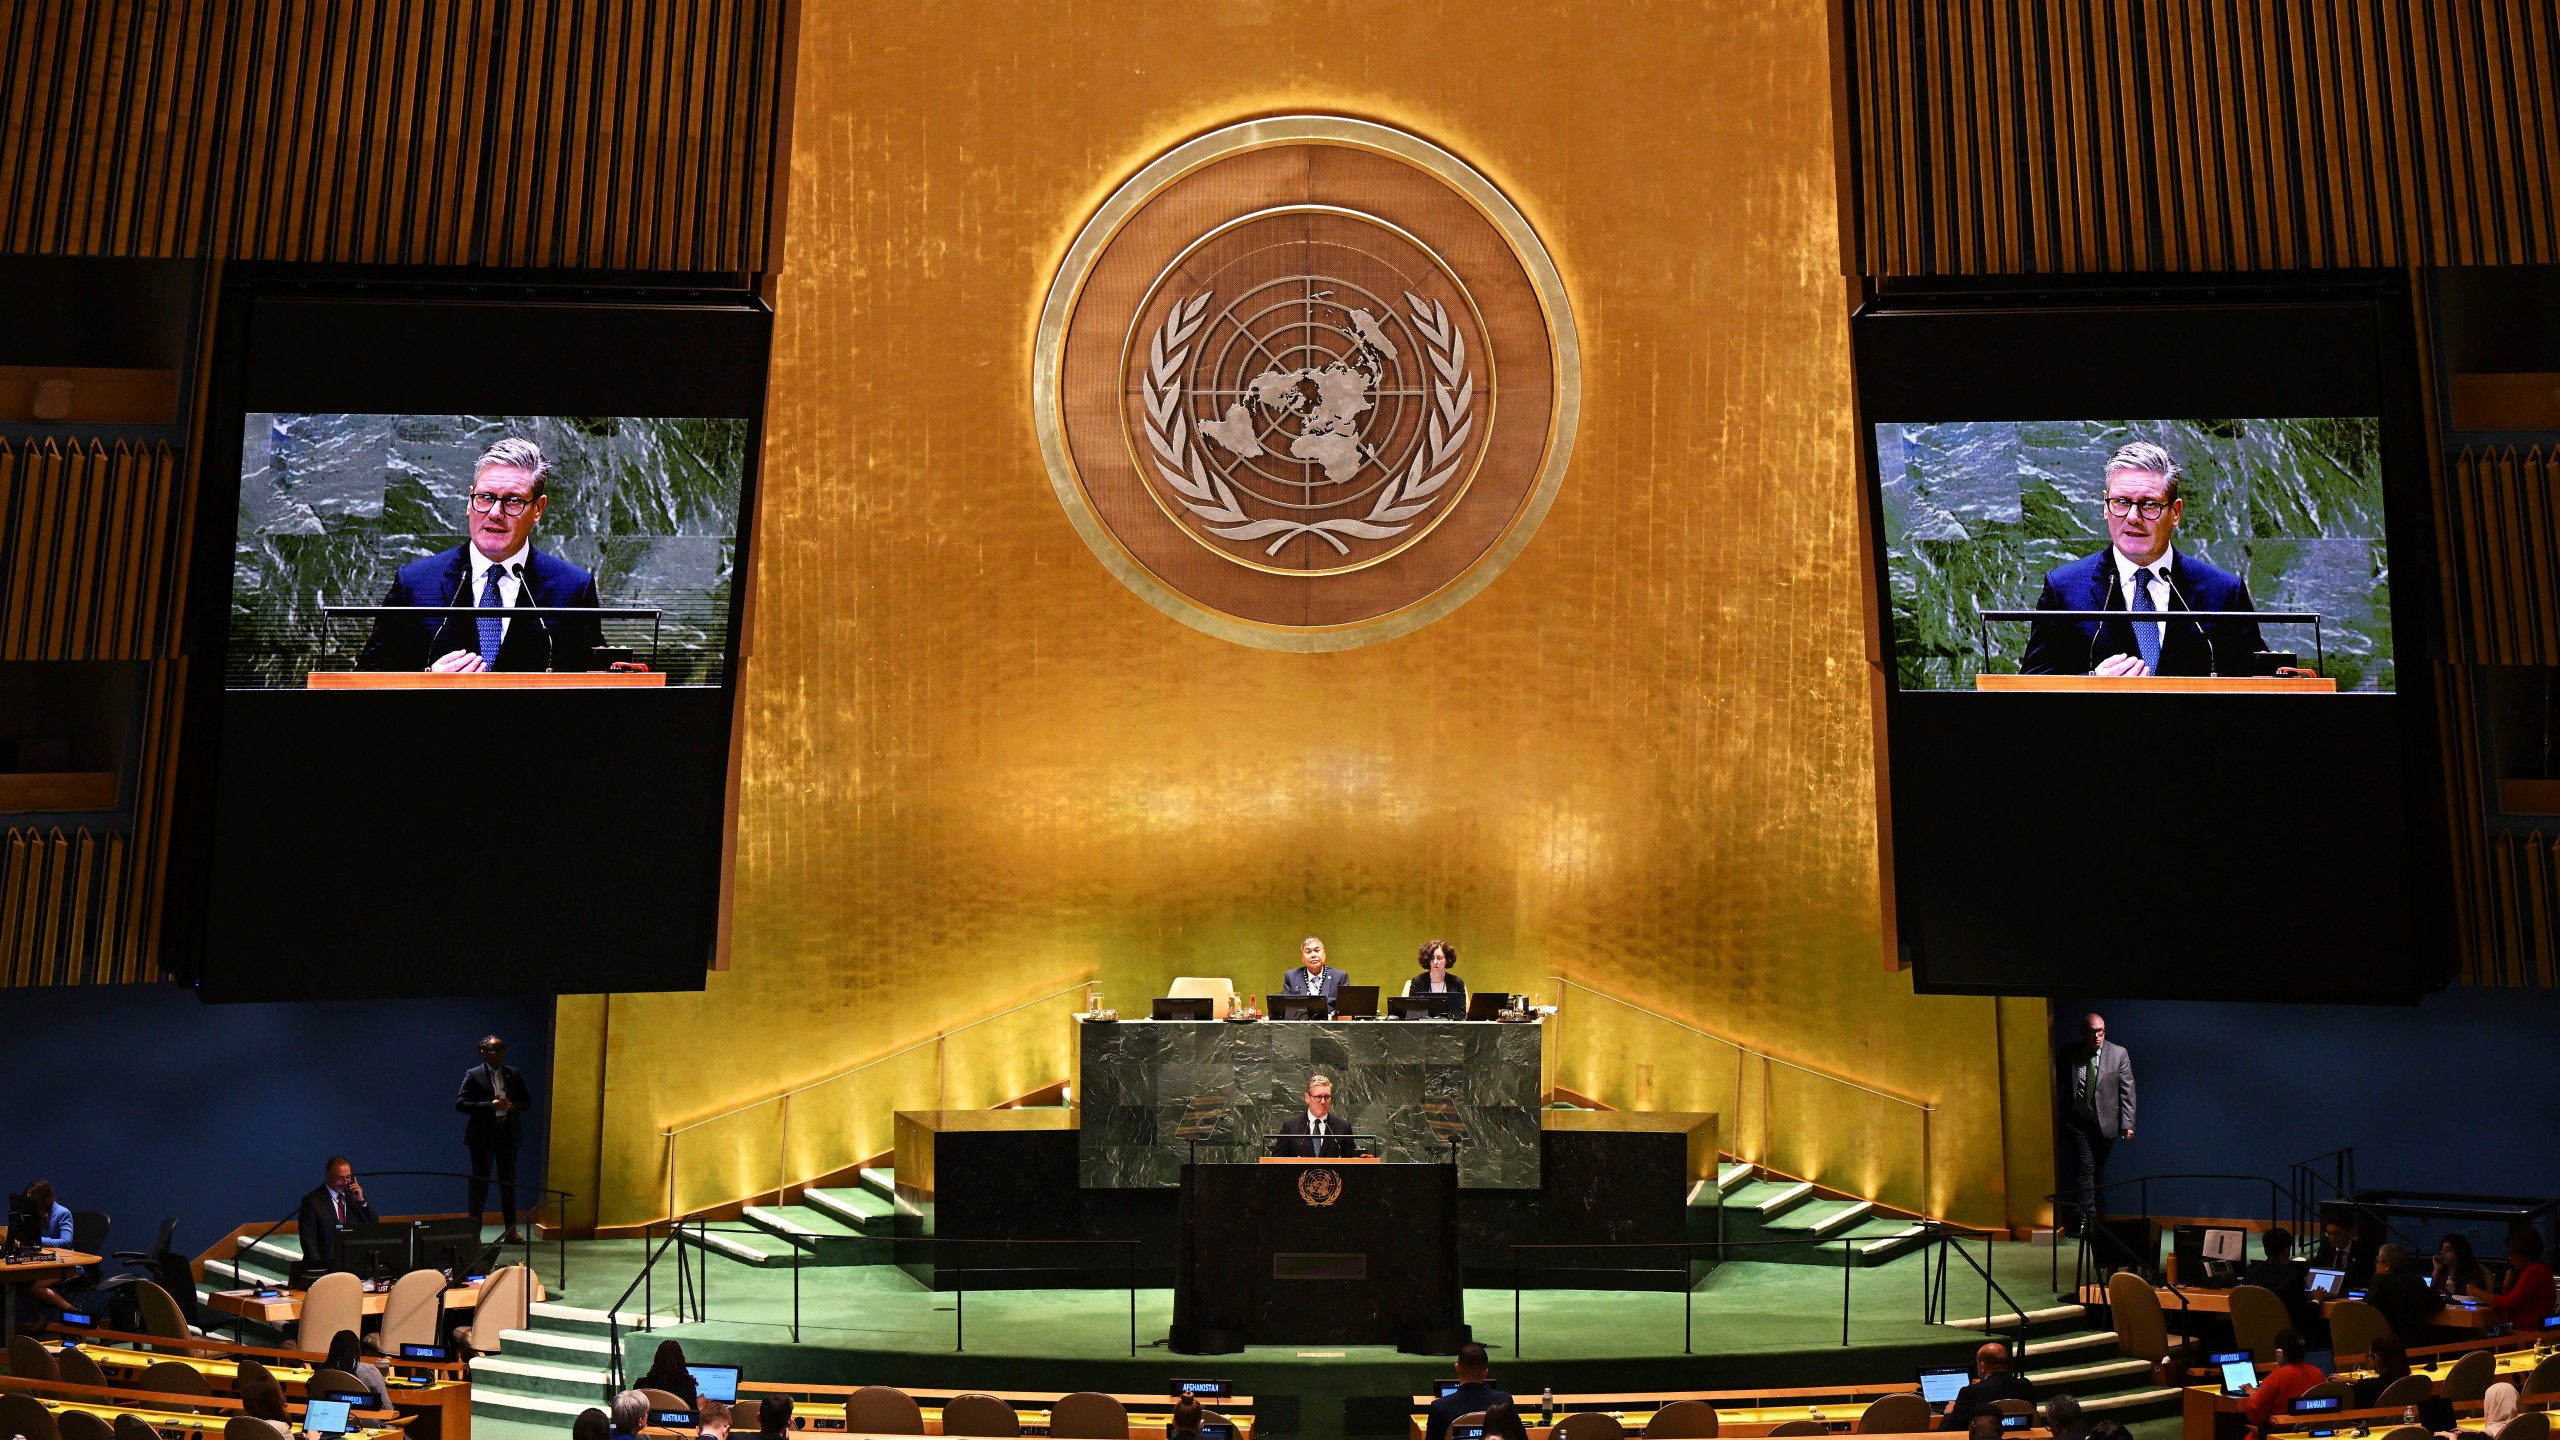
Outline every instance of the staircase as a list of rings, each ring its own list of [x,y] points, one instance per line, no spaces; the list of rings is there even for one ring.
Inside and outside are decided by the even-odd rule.
[[[1756,1167],[1743,1162],[1725,1162],[1718,1173],[1726,1241],[1795,1241],[1791,1244],[1760,1244],[1727,1252],[1728,1261],[1839,1265],[1839,1241],[1855,1241],[1856,1264],[1863,1267],[1879,1265],[1920,1248],[1923,1230],[1916,1220],[1883,1210],[1870,1200],[1824,1198],[1810,1182],[1762,1177]]]
[[[739,1233],[734,1229],[679,1232],[679,1243],[738,1263],[760,1268],[824,1267],[889,1263],[894,1212],[894,1175],[888,1168],[863,1168],[854,1187],[806,1189],[799,1205],[746,1205],[740,1217],[759,1234]]]
[[[539,1301],[530,1306],[528,1329],[503,1331],[499,1353],[474,1357],[469,1363],[473,1418],[521,1421],[556,1429],[567,1426],[581,1410],[606,1403],[610,1371],[611,1319],[607,1312]],[[627,1311],[618,1317],[626,1338],[642,1324],[642,1315]],[[657,1315],[650,1322],[657,1327],[678,1324],[675,1316]]]
[[[2004,1312],[1987,1317],[1959,1315],[1948,1322],[1956,1328],[2026,1334],[2019,1365],[2042,1398],[2066,1394],[2077,1399],[2090,1419],[2111,1419],[2123,1424],[2177,1415],[2183,1400],[2181,1389],[2151,1384],[2151,1363],[2119,1354],[2114,1331],[2087,1329],[2087,1309],[2075,1303],[2018,1313]]]

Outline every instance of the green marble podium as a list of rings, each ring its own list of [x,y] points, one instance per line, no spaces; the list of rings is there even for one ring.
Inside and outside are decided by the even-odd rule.
[[[1209,1022],[1077,1021],[1080,1184],[1089,1189],[1179,1187],[1182,1165],[1195,1154],[1202,1164],[1249,1163],[1268,1153],[1261,1138],[1304,1109],[1305,1082],[1319,1071],[1334,1080],[1334,1113],[1354,1130],[1379,1137],[1367,1147],[1388,1162],[1446,1163],[1455,1138],[1461,1189],[1536,1190],[1541,1184],[1540,1118],[1544,1024],[1422,1020]]]

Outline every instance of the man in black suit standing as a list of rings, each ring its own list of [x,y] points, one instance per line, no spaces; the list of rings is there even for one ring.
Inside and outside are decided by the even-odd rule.
[[[374,1222],[377,1216],[345,1155],[330,1156],[324,1167],[324,1184],[303,1196],[296,1222],[304,1273],[311,1275],[324,1274],[335,1268],[338,1256],[337,1241],[339,1227]]]
[[[1283,1124],[1275,1153],[1281,1157],[1316,1158],[1347,1158],[1357,1153],[1349,1136],[1350,1127],[1330,1114],[1333,1086],[1329,1078],[1319,1073],[1310,1078],[1305,1093],[1306,1111],[1289,1117]]]
[[[464,1074],[454,1109],[468,1116],[464,1138],[471,1158],[467,1213],[476,1219],[483,1214],[490,1175],[497,1175],[505,1226],[502,1243],[521,1243],[517,1222],[515,1185],[518,1153],[522,1142],[522,1116],[532,1108],[533,1097],[521,1071],[504,1063],[506,1047],[502,1038],[490,1034],[479,1043],[483,1063]]]

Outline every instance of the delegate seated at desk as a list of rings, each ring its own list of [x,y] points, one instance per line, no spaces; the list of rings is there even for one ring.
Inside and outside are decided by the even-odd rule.
[[[1336,1001],[1341,987],[1347,980],[1347,972],[1328,967],[1325,944],[1319,937],[1309,936],[1304,939],[1301,946],[1302,964],[1287,971],[1284,975],[1280,993],[1287,996],[1323,996],[1329,1009]]]
[[[1433,939],[1423,943],[1418,956],[1418,966],[1422,972],[1409,980],[1404,990],[1404,996],[1415,998],[1445,994],[1449,1008],[1445,1013],[1452,1018],[1464,1018],[1468,1004],[1466,983],[1455,973],[1458,957],[1454,946],[1443,940]]]
[[[1285,1120],[1274,1153],[1283,1158],[1349,1158],[1357,1153],[1349,1134],[1350,1126],[1330,1115],[1333,1085],[1329,1078],[1320,1073],[1310,1078],[1305,1092],[1306,1110]]]

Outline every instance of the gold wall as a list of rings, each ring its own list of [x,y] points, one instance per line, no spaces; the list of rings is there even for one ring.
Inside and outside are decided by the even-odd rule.
[[[1936,1103],[1929,1208],[2000,1224],[2045,1148],[2038,1005],[2009,1014],[2015,1113],[2004,1123],[2001,1040],[1991,1000],[1919,997],[1880,958],[1871,740],[1826,11],[1822,0],[1645,3],[973,2],[938,6],[808,6],[801,27],[744,728],[732,960],[703,993],[563,1001],[560,1084],[601,1083],[599,1112],[563,1129],[554,1182],[595,1195],[606,1226],[665,1213],[661,1132],[1096,974],[1125,1008],[1179,973],[1231,974],[1267,990],[1310,930],[1359,978],[1401,983],[1424,936],[1455,940],[1473,985],[1542,991],[1557,972],[1810,1064]],[[1486,171],[1531,218],[1563,271],[1583,330],[1583,417],[1570,475],[1542,530],[1504,577],[1451,617],[1412,636],[1343,654],[1277,654],[1212,640],[1157,613],[1106,575],[1063,516],[1037,454],[1029,396],[1033,327],[1054,263],[1109,189],[1178,141],[1239,118],[1306,109],[1402,125]],[[777,1155],[859,1147],[920,1090],[972,1104],[1064,1074],[1065,1024],[1051,1007],[1019,1044],[910,1052],[893,1083],[795,1110],[788,1139],[751,1116],[685,1162],[735,1174],[683,1182],[685,1201],[768,1185]],[[1572,1037],[1617,1103],[1679,1109],[1705,1062],[1589,1006]],[[1804,1106],[1781,1122],[1818,1178],[1919,1174],[1910,1141],[1855,1134],[1856,1108]]]

